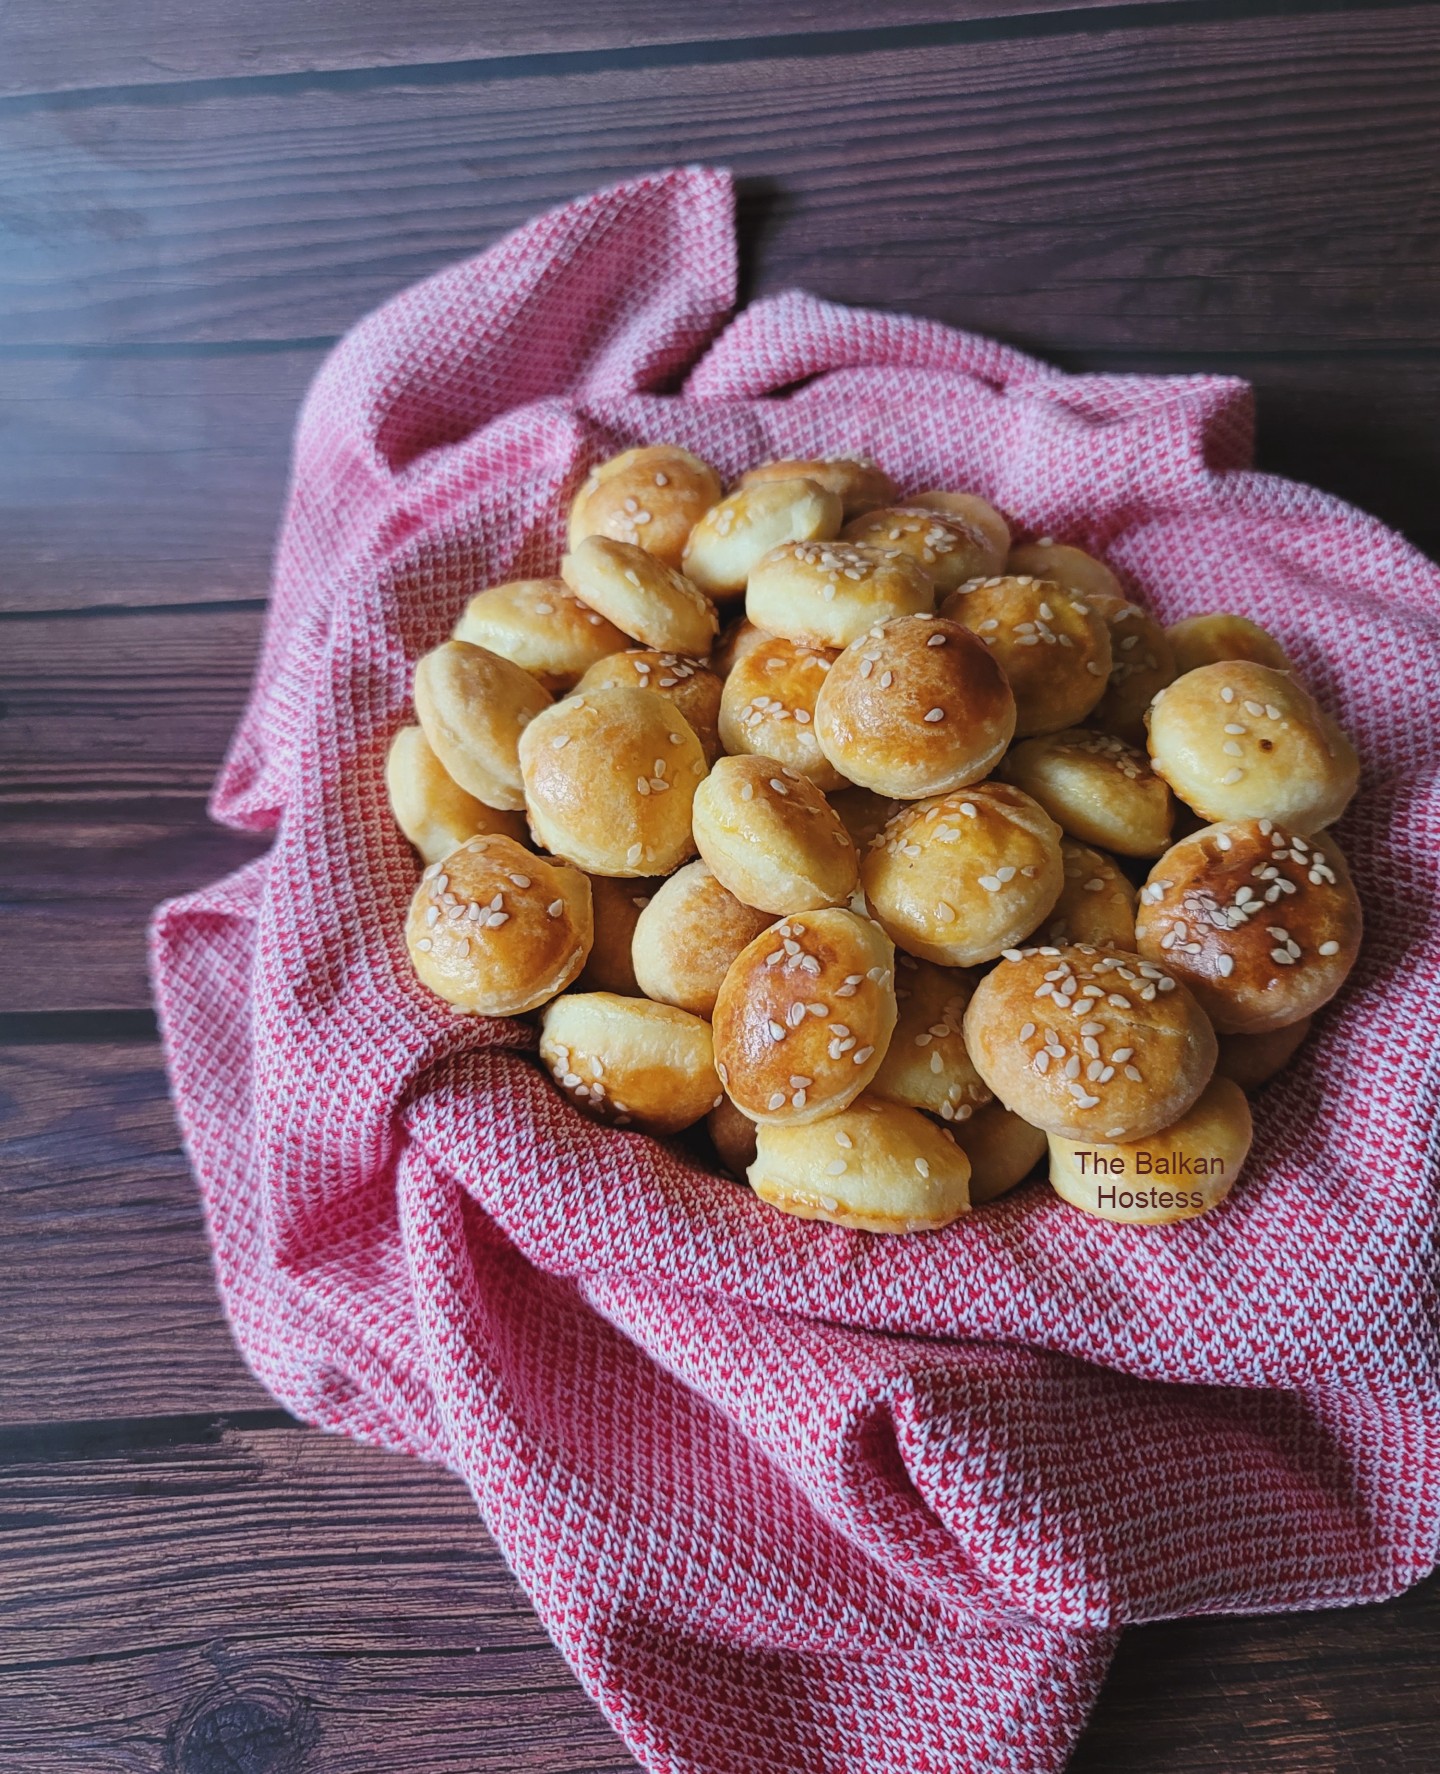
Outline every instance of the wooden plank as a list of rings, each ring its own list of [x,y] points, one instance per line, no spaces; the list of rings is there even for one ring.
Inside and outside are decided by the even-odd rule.
[[[62,105],[27,101],[6,115],[0,329],[15,342],[96,343],[328,337],[406,281],[481,246],[545,206],[592,186],[677,160],[724,159],[748,180],[744,225],[757,290],[799,282],[826,296],[922,311],[1053,352],[1085,348],[1209,351],[1433,347],[1440,236],[1427,227],[1440,159],[1440,15],[1416,8],[1261,18],[882,51],[481,80],[466,68],[342,87],[208,86],[182,104],[145,103],[139,90]]]

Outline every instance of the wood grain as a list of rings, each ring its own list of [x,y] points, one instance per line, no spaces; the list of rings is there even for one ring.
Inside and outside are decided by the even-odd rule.
[[[726,160],[750,181],[743,221],[757,290],[796,280],[823,295],[928,313],[1039,348],[1217,351],[1431,348],[1440,235],[1430,226],[1440,157],[1440,14],[1417,8],[1266,18],[887,51],[479,80],[459,69],[341,90],[208,89],[184,104],[144,103],[136,92],[11,111],[0,205],[0,333],[16,342],[85,343],[329,337],[401,284],[486,243],[550,203],[639,170],[679,161]]]

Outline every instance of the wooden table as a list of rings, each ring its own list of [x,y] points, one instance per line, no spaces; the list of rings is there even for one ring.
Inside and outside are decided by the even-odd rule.
[[[1433,552],[1440,543],[1440,126],[1440,19],[1433,8],[1272,0],[970,0],[827,4],[666,7],[654,1],[313,1],[9,0],[0,20],[0,768],[5,915],[0,920],[0,1299],[4,1306],[0,1765],[19,1774],[263,1774],[627,1770],[633,1766],[541,1632],[456,1481],[298,1427],[246,1375],[216,1307],[196,1204],[167,1103],[145,975],[141,931],[154,901],[229,870],[255,847],[206,825],[202,800],[243,700],[258,638],[293,411],[322,354],[344,326],[385,295],[564,197],[644,168],[704,158],[740,174],[747,295],[797,283],[838,299],[914,310],[1013,340],[1071,368],[1233,371],[1259,387],[1261,463],[1364,504]],[[1433,1770],[1440,1765],[1440,1584],[1381,1607],[1296,1618],[1161,1625],[1131,1631],[1074,1766],[1085,1771]]]

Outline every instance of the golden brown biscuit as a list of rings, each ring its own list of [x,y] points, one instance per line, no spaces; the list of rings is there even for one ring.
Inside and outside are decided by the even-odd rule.
[[[946,1123],[961,1123],[991,1098],[992,1094],[972,1065],[964,1045],[963,1019],[974,985],[968,974],[898,954],[895,976],[898,1019],[887,1053],[871,1087],[875,1095],[935,1114]]]
[[[727,677],[737,661],[752,647],[760,644],[768,637],[765,631],[757,627],[741,614],[724,626],[708,661],[709,667],[722,680]]]
[[[919,506],[889,506],[870,512],[847,523],[842,533],[844,540],[911,557],[932,581],[937,593],[942,595],[962,583],[985,572],[994,550],[983,528],[958,516]]]
[[[1048,580],[1084,600],[1123,602],[1128,596],[1121,582],[1109,567],[1095,557],[1075,547],[1042,538],[1012,548],[1004,569],[1006,574]]]
[[[1047,1135],[997,1102],[990,1102],[955,1127],[953,1137],[969,1158],[971,1166],[970,1190],[972,1206],[989,1202],[1014,1188],[1033,1171],[1048,1151]]]
[[[718,631],[718,616],[709,598],[677,570],[637,546],[605,537],[594,536],[583,539],[561,562],[561,576],[576,596],[624,632],[642,642],[644,647],[703,657],[708,654]]]
[[[980,533],[989,545],[989,554],[984,564],[976,568],[977,575],[993,575],[1003,572],[1011,541],[1009,525],[1001,513],[987,501],[974,493],[935,489],[921,493],[906,500],[909,506],[938,511],[944,515],[957,518],[969,528]]]
[[[1072,1140],[1137,1141],[1180,1119],[1214,1073],[1216,1034],[1195,999],[1172,975],[1137,954],[1098,950],[1086,944],[1012,951],[979,983],[965,1017],[965,1037],[973,1064],[999,1100],[1033,1125]]]
[[[761,1125],[757,1131],[757,1155],[748,1172],[751,1187],[759,1198],[789,1215],[876,1233],[922,1232],[940,1229],[968,1212],[969,1161],[950,1135],[913,1109],[866,1096],[842,1112],[814,1125]]]
[[[748,1168],[755,1160],[757,1149],[757,1126],[722,1094],[721,1099],[706,1117],[706,1126],[720,1162],[729,1173],[740,1181],[746,1181]]]
[[[1338,820],[1358,785],[1359,763],[1349,739],[1305,690],[1285,673],[1244,660],[1202,666],[1178,678],[1154,698],[1147,714],[1148,748],[1156,769],[1183,802],[1211,821],[1268,817],[1306,835]]]
[[[606,689],[575,695],[548,708],[525,730],[519,751],[531,828],[538,842],[590,873],[624,877],[666,875],[695,852],[690,816],[696,787],[705,774],[705,760],[699,740],[675,707],[657,692],[638,689]]]
[[[766,758],[744,755],[721,758],[696,795],[693,813],[694,840],[701,856],[718,880],[743,903],[777,915],[846,903],[858,881],[858,858],[848,832],[821,792],[802,774]]]
[[[870,910],[902,950],[949,967],[979,965],[1025,938],[1050,913],[1063,883],[1059,828],[1029,796],[1008,785],[988,782],[932,800],[907,804],[884,827],[861,863],[861,881]]]
[[[661,883],[635,925],[632,947],[634,976],[646,996],[709,1019],[726,972],[740,951],[773,923],[773,915],[742,903],[717,880],[704,861],[693,861]]]
[[[1020,737],[1052,732],[1081,723],[1103,694],[1113,663],[1108,629],[1103,618],[1087,602],[1049,582],[1018,576],[969,581],[945,600],[941,614],[964,624],[987,645],[1009,680],[1017,707],[1016,734]]]
[[[1219,1053],[1216,1070],[1217,1075],[1230,1079],[1247,1092],[1257,1090],[1283,1069],[1306,1039],[1312,1025],[1311,1017],[1305,1017],[1283,1028],[1258,1034],[1227,1034],[1219,1037]]]
[[[1151,770],[1147,755],[1112,735],[1081,727],[1024,740],[1006,757],[1000,774],[1034,798],[1071,837],[1121,855],[1147,857],[1158,855],[1169,843],[1175,809],[1166,783]]]
[[[518,743],[529,722],[552,705],[550,696],[533,676],[521,667],[484,648],[451,639],[420,659],[415,667],[414,696],[417,717],[430,746],[446,771],[461,787],[488,806],[513,812],[526,806],[518,758]]]
[[[803,773],[821,790],[838,789],[845,780],[824,757],[815,733],[814,716],[817,697],[836,654],[828,649],[813,647],[778,636],[769,636],[745,651],[724,680],[718,726],[723,749],[733,754],[751,754],[777,761]]]
[[[669,565],[678,566],[691,528],[722,495],[722,483],[716,471],[694,454],[676,445],[664,444],[631,449],[594,467],[575,499],[570,512],[568,546],[572,550],[588,535],[602,535],[640,546]]]
[[[772,549],[788,541],[810,542],[836,536],[842,521],[843,509],[840,497],[805,478],[759,482],[737,490],[707,512],[696,524],[687,542],[682,564],[691,580],[720,602],[741,595],[757,562]]]
[[[743,949],[729,968],[716,1002],[713,1024],[717,1072],[731,1100],[753,1120],[807,1122],[837,1113],[871,1083],[883,1060],[897,1019],[893,947],[878,925],[847,910],[830,909],[782,920]]]
[[[1166,633],[1156,619],[1135,603],[1092,595],[1086,600],[1101,614],[1109,629],[1113,663],[1104,694],[1088,718],[1089,724],[1135,744],[1144,745],[1144,713],[1155,694],[1175,679],[1177,672],[1174,656]]]
[[[503,834],[521,843],[527,832],[519,814],[490,808],[462,789],[445,771],[418,725],[399,728],[387,753],[386,780],[391,810],[402,832],[427,864],[439,861],[469,837],[489,833]]]
[[[1267,819],[1213,824],[1172,847],[1156,864],[1139,898],[1136,947],[1149,959],[1169,969],[1193,992],[1219,1033],[1252,1035],[1282,1028],[1314,1013],[1340,990],[1357,956],[1362,930],[1362,912],[1344,859],[1332,839],[1308,840]]]
[[[1034,942],[1062,946],[1080,944],[1134,951],[1137,891],[1112,858],[1066,837],[1061,843],[1064,884],[1052,912],[1034,934]]]
[[[747,471],[739,478],[738,487],[744,488],[763,482],[807,478],[841,499],[844,518],[848,519],[893,501],[896,491],[894,483],[878,464],[863,457],[833,457],[821,459],[784,459],[763,464]]]
[[[597,1119],[663,1137],[680,1131],[707,1115],[720,1097],[709,1025],[704,1020],[670,1006],[604,992],[567,994],[548,1005],[541,1018],[540,1058],[570,1101]]]
[[[530,672],[548,692],[561,692],[573,687],[593,663],[628,644],[628,636],[574,595],[560,578],[515,581],[490,587],[470,599],[451,637],[485,648]]]
[[[1174,656],[1177,674],[1183,674],[1205,665],[1228,660],[1247,660],[1286,672],[1292,668],[1282,645],[1266,630],[1245,616],[1226,613],[1212,613],[1188,618],[1171,625],[1165,632]]]
[[[1227,1078],[1214,1077],[1194,1104],[1177,1122],[1138,1141],[1116,1145],[1050,1136],[1050,1181],[1062,1199],[1096,1217],[1129,1224],[1167,1224],[1194,1218],[1219,1204],[1229,1193],[1248,1154],[1252,1136],[1251,1116],[1242,1090]]]
[[[893,798],[880,796],[867,789],[853,785],[828,793],[827,798],[850,834],[858,852],[862,856],[880,830],[899,809]]]
[[[632,955],[633,936],[640,915],[661,883],[656,880],[630,879],[590,875],[594,928],[594,938],[589,956],[576,984],[584,992],[609,992],[627,996],[645,995],[635,976]]]
[[[898,617],[870,628],[839,655],[825,679],[816,705],[814,727],[821,749],[837,776],[893,798],[919,799],[980,781],[999,762],[1014,732],[1016,705],[1005,675],[983,644],[963,624],[928,615]]]
[[[406,941],[417,976],[432,992],[464,1012],[508,1017],[534,1008],[565,989],[578,976],[591,946],[593,930],[589,882],[580,871],[532,854],[507,837],[491,834],[470,838],[442,861],[425,869],[407,916]]]
[[[676,706],[700,741],[708,765],[722,752],[718,723],[722,681],[700,660],[671,652],[652,649],[629,649],[611,654],[587,671],[577,687],[582,695],[592,690],[611,688],[640,688],[654,691]]]
[[[875,622],[910,613],[934,611],[934,585],[922,567],[902,552],[831,540],[782,544],[761,557],[751,573],[745,597],[748,620],[768,631],[819,646],[844,647]]]

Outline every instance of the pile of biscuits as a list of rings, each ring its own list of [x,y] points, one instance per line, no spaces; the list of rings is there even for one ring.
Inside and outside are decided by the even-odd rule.
[[[1342,855],[1324,833],[1356,790],[1356,752],[1295,676],[1277,640],[1241,615],[1203,615],[1164,629],[1099,559],[1047,538],[1014,545],[1006,518],[973,492],[932,490],[904,497],[876,463],[846,459],[771,461],[727,491],[715,470],[683,447],[637,447],[596,467],[574,498],[560,576],[480,589],[447,640],[415,666],[415,724],[396,734],[386,766],[394,816],[426,865],[408,917],[408,951],[422,983],[463,1013],[540,1017],[540,1058],[570,1103],[613,1126],[666,1137],[704,1122],[722,1163],[784,1212],[883,1233],[932,1230],[1014,1187],[1045,1159],[1058,1194],[1101,1218],[1160,1224],[1205,1212],[1228,1194],[1251,1143],[1246,1093],[1284,1066],[1356,960],[1362,916]]]

